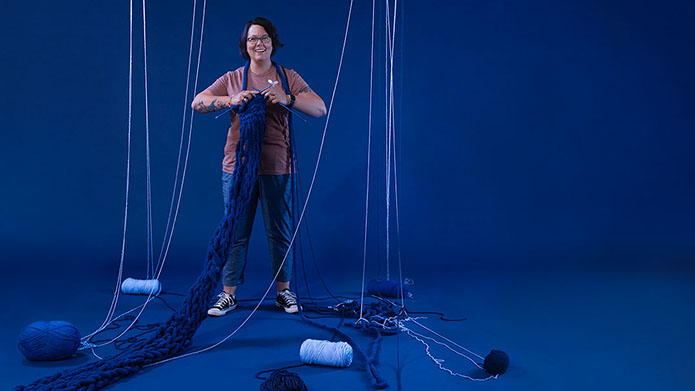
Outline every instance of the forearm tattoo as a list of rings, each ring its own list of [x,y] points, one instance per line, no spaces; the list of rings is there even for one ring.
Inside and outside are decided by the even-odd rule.
[[[218,99],[213,99],[209,104],[205,104],[202,100],[198,103],[197,111],[203,113],[207,113],[216,111],[221,109],[225,107],[224,103],[223,102],[219,102]]]
[[[217,101],[217,99],[214,99],[210,104],[208,107],[208,110],[212,111],[216,110],[216,108],[215,104]]]
[[[301,90],[300,89],[298,93],[304,93],[311,92],[311,88],[310,90],[309,86],[307,86],[303,87]]]

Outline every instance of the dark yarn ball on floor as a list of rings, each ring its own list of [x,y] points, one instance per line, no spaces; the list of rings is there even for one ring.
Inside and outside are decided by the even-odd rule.
[[[370,280],[367,284],[367,292],[371,295],[387,298],[401,298],[401,290],[404,297],[412,297],[412,293],[409,291],[408,287],[398,281],[390,280]]]
[[[272,372],[268,379],[267,379],[261,384],[260,391],[307,391],[307,387],[301,378],[295,373],[289,372],[285,370],[277,370]]]
[[[503,374],[507,369],[510,361],[509,357],[505,352],[498,350],[492,350],[485,358],[483,365],[484,369],[490,374],[494,376]]]

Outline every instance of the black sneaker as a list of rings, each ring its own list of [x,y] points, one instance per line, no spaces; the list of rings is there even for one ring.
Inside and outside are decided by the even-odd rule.
[[[284,309],[285,313],[298,313],[298,307],[297,303],[296,294],[292,292],[288,289],[286,289],[280,292],[279,292],[276,298],[276,306]]]
[[[207,311],[208,315],[213,316],[223,316],[228,312],[235,309],[237,306],[237,302],[234,296],[229,295],[225,292],[223,292],[218,295],[219,298],[215,304]]]

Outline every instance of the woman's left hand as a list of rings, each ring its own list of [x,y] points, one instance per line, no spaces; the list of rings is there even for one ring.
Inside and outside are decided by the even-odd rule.
[[[278,103],[286,105],[289,104],[289,97],[285,93],[282,88],[278,83],[277,85],[273,86],[262,93],[263,95],[269,103],[278,104]]]

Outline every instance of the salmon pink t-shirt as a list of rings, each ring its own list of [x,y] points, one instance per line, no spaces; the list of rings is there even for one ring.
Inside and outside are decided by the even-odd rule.
[[[288,115],[288,111],[278,104],[266,104],[266,130],[260,164],[260,175],[280,175],[290,173],[290,149]],[[208,89],[213,95],[222,96],[233,96],[242,91],[243,83],[243,66],[233,71],[229,71],[215,81]],[[239,117],[231,111],[231,122],[226,141],[222,166],[224,172],[233,173],[235,162],[235,151],[240,135],[239,130],[240,126]],[[254,87],[260,91],[269,85],[268,80],[278,81],[278,86],[273,88],[282,88],[282,83],[275,66],[271,66],[268,72],[261,74],[256,74],[248,68],[248,90],[254,91]],[[297,95],[299,91],[308,87],[306,83],[296,71],[285,68],[287,79],[291,94]]]

